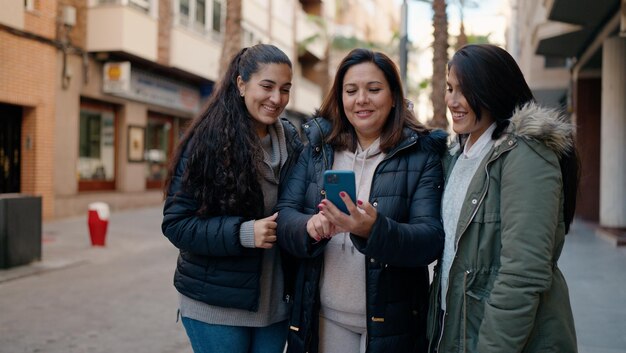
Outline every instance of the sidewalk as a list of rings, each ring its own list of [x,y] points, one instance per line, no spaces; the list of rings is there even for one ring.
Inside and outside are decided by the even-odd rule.
[[[567,237],[559,265],[567,281],[569,287],[572,307],[574,313],[579,349],[579,353],[626,353],[626,247],[616,247],[606,239],[595,234],[594,226],[578,221],[573,224],[571,232]]]
[[[110,217],[107,233],[105,247],[91,246],[87,220],[87,215],[45,222],[42,227],[42,259],[25,266],[16,267],[4,270],[0,269],[0,283],[18,278],[80,265],[87,262],[104,261],[109,258],[117,256],[132,249],[136,250],[156,245],[153,241],[145,241],[146,236],[132,230],[137,228],[150,229],[158,228],[162,218],[161,207],[128,210],[112,213]]]
[[[626,269],[626,247],[616,248],[607,241],[596,235],[592,225],[577,220],[567,238],[560,262],[560,266],[568,283],[578,333],[579,353],[626,353]],[[137,229],[156,231],[155,225],[161,224],[161,207],[116,212],[111,215],[105,248],[91,247],[87,224],[87,216],[66,219],[44,223],[43,228],[42,260],[29,265],[0,271],[0,286],[5,282],[20,278],[95,262],[106,262],[125,253],[143,251],[157,245],[158,241],[145,241],[148,237]]]

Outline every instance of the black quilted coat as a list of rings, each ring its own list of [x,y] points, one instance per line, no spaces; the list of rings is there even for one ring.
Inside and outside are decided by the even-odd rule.
[[[429,278],[427,266],[439,256],[443,248],[444,233],[440,217],[440,203],[443,180],[440,156],[446,149],[446,133],[436,130],[425,136],[407,129],[404,140],[386,156],[376,169],[368,201],[377,209],[378,215],[368,240],[351,235],[356,248],[366,256],[366,278],[367,342],[367,353],[390,352],[426,352],[426,321]],[[280,246],[301,260],[296,279],[288,343],[288,353],[318,352],[319,283],[326,240],[316,244],[306,233],[306,224],[323,197],[322,172],[333,167],[333,148],[322,141],[330,130],[330,122],[318,117],[302,126],[310,142],[301,155],[281,194],[277,207],[279,211],[277,232]]]
[[[180,250],[174,280],[174,285],[178,291],[188,297],[211,305],[257,311],[260,292],[261,265],[263,249],[244,248],[240,243],[239,236],[240,224],[249,220],[239,216],[229,215],[201,218],[195,214],[199,206],[192,196],[182,190],[182,177],[186,169],[189,151],[189,147],[180,160],[165,201],[162,228],[163,234]],[[296,129],[285,119],[281,119],[286,137],[289,157],[281,170],[280,181],[284,180],[294,165],[303,147]],[[293,273],[293,264],[288,263],[290,256],[283,257],[284,274]],[[285,283],[286,291],[293,285]]]

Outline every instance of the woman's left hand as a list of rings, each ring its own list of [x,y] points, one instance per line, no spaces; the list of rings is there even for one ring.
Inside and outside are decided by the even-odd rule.
[[[340,196],[346,205],[349,212],[349,214],[344,213],[336,207],[333,203],[326,199],[321,201],[320,209],[320,213],[324,215],[329,221],[339,228],[363,238],[368,238],[377,216],[377,211],[369,202],[357,201],[358,206],[351,200],[347,193],[341,191]]]

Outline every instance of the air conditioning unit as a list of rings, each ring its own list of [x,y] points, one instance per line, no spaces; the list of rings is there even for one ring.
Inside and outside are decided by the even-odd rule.
[[[62,22],[65,26],[70,27],[71,27],[75,26],[76,22],[76,8],[72,6],[64,6],[62,10]]]

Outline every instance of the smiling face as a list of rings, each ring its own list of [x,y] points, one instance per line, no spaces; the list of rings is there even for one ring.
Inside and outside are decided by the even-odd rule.
[[[483,109],[481,113],[481,118],[478,122],[475,112],[470,106],[462,92],[456,73],[455,67],[451,67],[449,71],[445,99],[446,104],[452,115],[452,130],[458,134],[469,134],[469,143],[473,144],[494,121],[489,112]]]
[[[275,123],[286,106],[289,102],[292,76],[292,69],[286,64],[280,64],[270,63],[268,64],[261,64],[258,71],[250,76],[249,82],[244,82],[241,76],[237,77],[237,83],[240,93],[243,97],[246,107],[253,119],[256,130],[260,137],[264,137],[267,133],[267,126]]]
[[[379,69],[376,65],[370,62],[355,65],[348,69],[344,77],[342,91],[342,100],[346,117],[354,128],[361,147],[366,148],[375,140],[380,136],[384,125],[388,118],[393,105],[393,97],[388,82],[385,77],[383,71]]]

